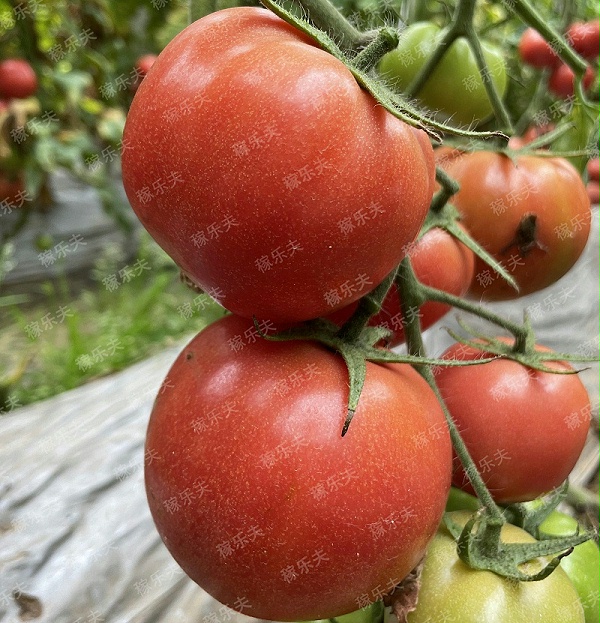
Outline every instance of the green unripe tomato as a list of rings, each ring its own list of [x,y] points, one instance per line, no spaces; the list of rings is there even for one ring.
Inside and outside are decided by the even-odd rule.
[[[407,617],[408,623],[431,623],[435,622],[460,623],[531,623],[535,621],[546,623],[584,623],[584,612],[578,595],[573,585],[563,570],[557,567],[544,581],[518,582],[504,578],[490,571],[472,569],[458,558],[455,541],[443,523],[428,548],[423,569],[417,607]],[[502,529],[502,540],[508,543],[519,543],[534,542],[533,537],[523,530],[506,523]],[[523,571],[530,574],[538,572],[542,564],[540,560],[533,560],[522,566]],[[471,515],[469,511],[459,511],[451,514],[453,520],[461,525],[465,524]]]
[[[477,125],[489,117],[494,110],[489,99],[472,51],[466,39],[460,36],[452,44],[443,56],[424,85],[416,95],[431,111],[439,111],[441,116],[459,125]],[[379,65],[379,70],[393,86],[403,91],[407,88],[436,47],[440,31],[438,26],[429,22],[417,22],[406,28],[401,34],[398,47],[384,56]],[[502,97],[506,90],[507,80],[505,63],[500,49],[482,40],[481,44],[491,79]]]
[[[572,552],[561,560],[560,566],[568,576],[579,595],[585,613],[585,623],[598,623],[600,618],[599,597],[600,571],[600,553],[597,544],[590,540],[576,546]],[[566,536],[575,534],[580,527],[575,519],[561,512],[555,511],[540,525],[541,533],[552,536]]]
[[[382,601],[376,601],[365,607],[350,613],[330,619],[322,619],[305,622],[306,623],[380,623],[383,619],[384,608]]]

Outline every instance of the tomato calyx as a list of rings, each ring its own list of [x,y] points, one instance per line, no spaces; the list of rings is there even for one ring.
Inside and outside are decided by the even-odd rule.
[[[501,529],[505,522],[504,518],[490,517],[483,508],[472,515],[463,527],[454,521],[448,512],[444,517],[444,523],[457,542],[457,551],[460,558],[472,568],[491,571],[506,578],[525,582],[542,580],[547,577],[557,568],[561,559],[569,554],[575,546],[591,538],[590,534],[584,533],[566,537],[549,538],[533,543],[506,543],[501,540]],[[539,571],[532,573],[521,571],[520,566],[540,558],[553,556]]]
[[[564,482],[560,487],[544,498],[529,502],[514,503],[504,507],[503,513],[508,522],[525,530],[535,538],[538,539],[548,538],[540,533],[540,526],[544,521],[558,506],[567,497],[568,486],[568,482]]]
[[[257,331],[264,339],[274,341],[301,340],[311,340],[320,342],[329,348],[340,353],[346,364],[349,376],[349,391],[347,416],[341,431],[342,438],[347,433],[357,408],[365,381],[367,361],[378,363],[407,363],[420,368],[426,365],[475,365],[492,359],[478,360],[474,362],[454,361],[426,357],[419,354],[398,354],[376,345],[390,336],[390,331],[382,327],[366,326],[371,317],[379,312],[383,302],[392,284],[396,278],[397,271],[393,270],[385,280],[371,292],[363,297],[354,313],[341,328],[331,321],[321,318],[309,321],[285,331],[269,335],[261,330],[258,320],[254,317],[254,324]],[[415,279],[415,288],[419,286]]]
[[[508,322],[504,319],[497,317],[498,323],[511,331],[515,337],[514,341],[503,337],[494,338],[476,331],[459,318],[458,322],[462,329],[475,339],[465,337],[452,330],[448,329],[448,333],[458,342],[482,352],[482,356],[487,356],[491,354],[518,362],[524,366],[532,369],[555,374],[563,374],[567,375],[578,374],[581,370],[569,368],[559,369],[545,365],[545,362],[567,361],[574,362],[596,362],[597,358],[580,356],[575,354],[561,353],[549,350],[540,350],[535,347],[535,336],[531,328],[530,319],[525,312],[523,326]],[[491,315],[488,319],[492,319]]]
[[[411,572],[406,576],[402,582],[395,587],[393,591],[384,597],[383,604],[387,607],[391,607],[392,612],[397,617],[399,623],[406,623],[408,614],[417,608],[418,598],[421,582],[421,576],[425,561],[424,556]]]

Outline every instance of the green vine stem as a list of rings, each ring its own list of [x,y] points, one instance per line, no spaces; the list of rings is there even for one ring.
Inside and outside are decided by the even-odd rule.
[[[348,342],[355,342],[372,316],[379,312],[386,297],[394,281],[396,274],[395,268],[375,289],[360,299],[360,303],[354,313],[344,324],[340,329],[337,336],[342,340]]]
[[[600,508],[600,502],[598,493],[594,493],[583,487],[572,484],[569,484],[566,494],[566,501],[575,508],[580,510],[593,512],[597,515]]]
[[[456,39],[462,37],[466,39],[473,54],[494,113],[502,128],[511,133],[512,129],[511,120],[493,81],[489,77],[489,71],[480,42],[473,25],[476,0],[458,0],[451,22],[440,33],[440,38],[435,49],[426,61],[407,89],[406,94],[409,98],[415,96],[424,85],[446,52]]]
[[[435,381],[434,375],[430,366],[424,365],[417,368],[420,373],[427,382],[435,394],[443,410],[449,430],[452,444],[479,499],[488,512],[493,522],[501,525],[505,522],[501,511],[494,501],[475,465],[446,406]],[[409,315],[409,310],[419,303],[418,292],[420,285],[416,278],[408,257],[401,262],[398,269],[397,280],[399,291],[402,312],[405,318],[410,318],[404,328],[409,354],[416,356],[425,356],[425,350],[418,316]]]
[[[303,8],[310,17],[310,21],[319,29],[327,33],[337,44],[342,51],[355,51],[363,48],[374,39],[375,32],[362,32],[356,29],[338,10],[329,0],[296,0],[299,5]]]
[[[397,30],[390,28],[383,28],[378,31],[375,39],[353,59],[353,65],[360,71],[367,72],[375,66],[386,53],[397,47],[399,40],[399,35]]]

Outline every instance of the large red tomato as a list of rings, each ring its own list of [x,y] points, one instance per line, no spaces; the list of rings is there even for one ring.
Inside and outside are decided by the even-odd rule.
[[[480,259],[476,257],[475,276],[469,292],[474,296],[492,300],[510,299],[542,289],[555,282],[569,270],[580,256],[588,238],[591,220],[590,202],[584,184],[574,167],[564,159],[521,155],[514,160],[500,153],[481,151],[462,154],[441,152],[439,164],[460,183],[460,190],[451,200],[463,216],[463,224],[477,241],[508,270],[520,287],[519,294]]]
[[[497,359],[490,363],[465,367],[440,367],[436,378],[442,396],[483,479],[497,502],[506,503],[531,500],[560,485],[568,476],[583,449],[589,427],[591,408],[586,389],[577,375],[556,374],[533,370],[509,359]],[[491,355],[461,344],[455,344],[442,354],[443,359],[474,360]],[[460,464],[456,458],[453,485],[470,492],[473,491]],[[567,362],[544,362],[548,367],[558,370],[572,369]]]
[[[449,489],[451,473],[451,444],[442,411],[431,389],[410,365],[387,365],[367,364],[366,384],[348,434],[341,438],[348,396],[348,371],[339,355],[314,342],[272,342],[259,338],[251,321],[228,315],[207,328],[187,345],[170,370],[157,397],[147,432],[145,474],[149,505],[159,533],[173,556],[192,579],[218,600],[252,617],[286,621],[328,618],[350,612],[390,591],[419,561],[440,520]]]
[[[433,228],[411,246],[408,252],[417,279],[425,285],[459,296],[465,294],[473,278],[475,259],[473,252],[445,230],[438,228]],[[381,311],[370,319],[369,325],[374,326],[384,326],[392,332],[388,344],[391,348],[405,341],[404,327],[411,318],[405,318],[402,312],[398,288],[393,286],[385,299]],[[421,329],[425,330],[450,311],[451,307],[439,302],[430,301],[408,312],[418,317]],[[329,318],[338,324],[345,322],[357,308],[357,302],[329,316]]]
[[[325,315],[350,303],[375,287],[400,261],[424,220],[434,188],[433,152],[425,133],[414,129],[392,116],[361,88],[345,66],[292,27],[265,9],[243,7],[216,12],[192,24],[176,37],[160,55],[134,97],[124,132],[123,177],[130,202],[147,230],[195,283],[236,314],[280,321],[297,321]]]

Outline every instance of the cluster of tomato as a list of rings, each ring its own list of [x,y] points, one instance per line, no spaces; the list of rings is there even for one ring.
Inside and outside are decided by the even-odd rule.
[[[434,152],[427,135],[391,115],[360,87],[346,66],[297,30],[265,9],[237,8],[216,12],[190,25],[165,48],[135,94],[124,131],[123,178],[130,202],[144,226],[181,268],[186,278],[232,312],[197,335],[179,355],[158,392],[147,432],[145,474],[149,506],[163,541],[187,574],[220,602],[253,617],[286,621],[332,618],[366,607],[355,620],[368,617],[421,560],[429,546],[417,609],[409,614],[410,623],[438,620],[452,611],[455,621],[584,621],[584,611],[576,590],[560,568],[542,581],[516,586],[491,572],[472,570],[458,559],[454,539],[440,525],[451,485],[471,491],[460,464],[454,462],[446,417],[433,389],[410,364],[366,362],[365,382],[350,429],[340,436],[348,415],[348,361],[318,341],[268,339],[318,317],[333,321],[312,323],[331,335],[349,318],[363,296],[374,289],[409,254],[417,278],[427,286],[458,295],[506,299],[516,295],[464,245],[438,227],[416,240],[436,189]],[[578,376],[534,370],[502,357],[484,365],[438,368],[436,378],[442,395],[489,490],[498,503],[529,501],[562,484],[581,452],[590,422],[590,401]],[[499,153],[439,151],[436,162],[462,185],[453,202],[462,214],[464,227],[515,279],[525,294],[545,287],[570,270],[587,240],[591,217],[586,191],[574,168],[562,160],[521,156],[516,162]],[[395,284],[373,323],[388,326],[391,344],[403,342],[406,325],[417,317],[424,329],[449,310],[447,304],[431,301],[414,310],[399,302],[402,284]],[[486,350],[457,344],[443,354],[443,359],[479,360]],[[517,542],[532,540],[524,531],[506,525],[505,539]],[[568,363],[548,361],[547,367],[564,373]],[[360,351],[360,336],[349,346]]]
[[[519,44],[519,51],[523,62],[540,69],[549,69],[551,72],[548,85],[551,91],[560,97],[566,98],[573,95],[575,77],[573,72],[558,56],[550,44],[535,29],[529,28],[524,31]],[[600,30],[600,22],[596,20],[587,22],[577,22],[570,25],[566,33],[566,39],[574,50],[586,59],[592,60],[598,58],[599,54]],[[583,78],[583,85],[586,89],[593,83],[595,74],[591,67],[588,67]]]

